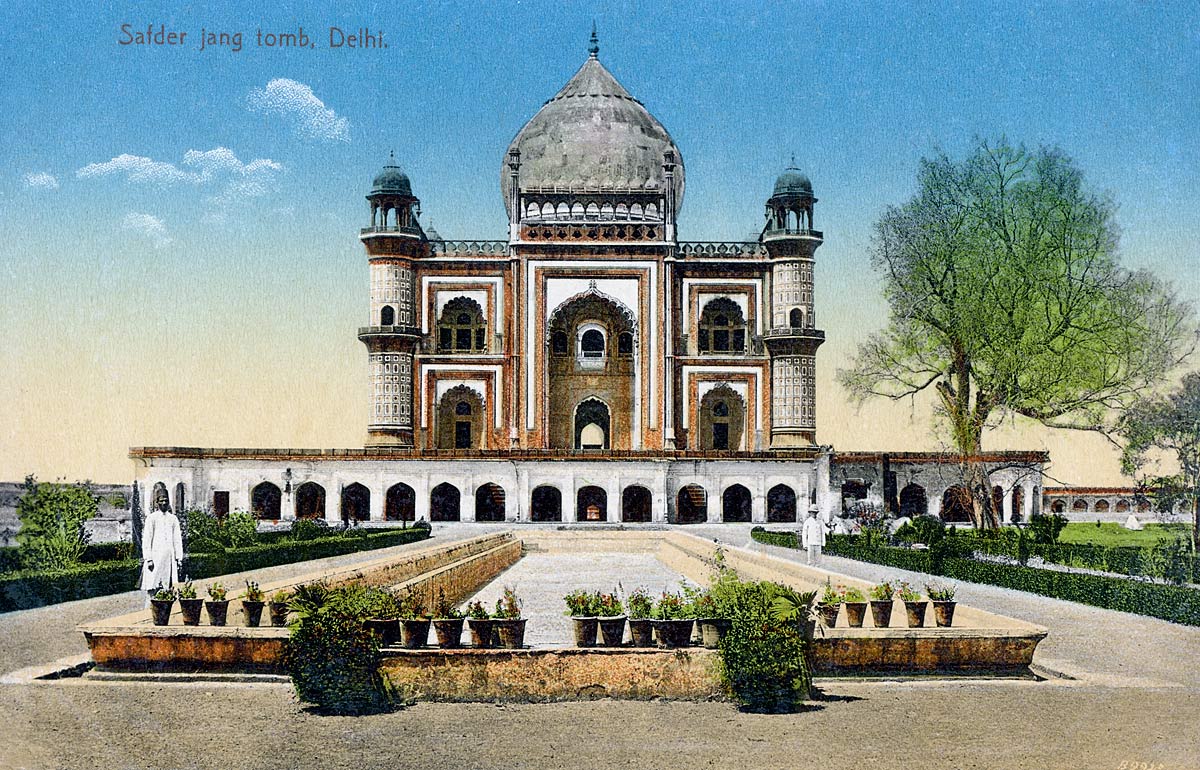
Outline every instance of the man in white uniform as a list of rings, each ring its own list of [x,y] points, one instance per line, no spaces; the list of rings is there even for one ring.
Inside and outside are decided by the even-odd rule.
[[[161,588],[173,588],[179,581],[178,571],[182,563],[183,551],[180,525],[175,515],[171,512],[165,488],[156,491],[154,509],[147,518],[143,530],[142,546],[143,564],[141,589],[152,593]]]
[[[825,542],[825,527],[819,519],[815,510],[810,510],[809,515],[802,528],[802,545],[807,551],[807,563],[811,565],[819,563],[823,546]]]

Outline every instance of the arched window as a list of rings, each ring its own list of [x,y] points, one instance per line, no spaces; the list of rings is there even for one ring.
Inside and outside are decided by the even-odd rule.
[[[724,451],[741,449],[744,424],[744,407],[740,396],[730,386],[722,384],[705,394],[700,403],[699,449]]]
[[[566,333],[561,331],[553,332],[551,345],[553,355],[568,355],[568,337]]]
[[[381,311],[380,322],[381,326],[392,326],[395,322],[395,312],[393,307],[389,305],[385,305]]]
[[[481,448],[484,430],[484,413],[482,400],[477,392],[465,385],[460,385],[450,389],[444,394],[438,404],[437,417],[436,444],[438,448],[449,449],[462,449]]]
[[[625,356],[631,356],[633,353],[633,335],[628,332],[623,332],[618,337],[618,355]]]
[[[487,352],[487,326],[480,306],[474,301],[465,297],[459,297],[447,303],[442,312],[438,334],[438,352]]]
[[[580,343],[580,349],[582,357],[587,358],[604,358],[605,346],[604,334],[600,331],[596,329],[588,329],[583,333]]]
[[[793,328],[799,328],[803,326],[803,312],[798,308],[794,308],[790,311],[789,318],[789,325]]]
[[[592,398],[584,401],[577,406],[575,418],[575,449],[609,449],[610,414],[607,406],[599,400]]]
[[[744,353],[746,344],[746,324],[741,310],[737,304],[726,298],[718,298],[705,305],[700,318],[698,337],[698,346],[701,353]]]

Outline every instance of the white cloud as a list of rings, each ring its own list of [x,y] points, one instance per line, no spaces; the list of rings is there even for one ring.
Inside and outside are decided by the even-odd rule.
[[[156,248],[164,248],[170,245],[174,240],[168,235],[167,229],[162,220],[148,213],[128,212],[122,223],[123,228],[137,233],[153,241]]]
[[[199,175],[181,170],[171,163],[156,161],[150,158],[128,154],[123,154],[103,163],[91,163],[75,172],[78,178],[86,178],[116,176],[124,176],[129,182],[165,184],[180,182],[198,183],[202,180]]]
[[[265,88],[253,88],[247,96],[247,104],[252,111],[280,115],[294,123],[296,132],[305,137],[330,141],[349,141],[349,120],[338,116],[334,110],[328,108],[313,92],[310,86],[290,79],[277,78],[270,81]]]
[[[26,187],[37,189],[57,189],[59,186],[58,180],[51,174],[44,172],[32,172],[25,174],[24,179]]]

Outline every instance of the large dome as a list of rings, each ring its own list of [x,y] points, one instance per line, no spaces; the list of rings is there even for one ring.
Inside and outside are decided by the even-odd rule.
[[[371,194],[396,194],[404,196],[412,196],[412,192],[410,180],[400,167],[393,165],[386,165],[382,170],[373,180]]]
[[[563,191],[579,191],[609,188],[616,190],[662,190],[664,186],[663,161],[664,151],[674,151],[677,164],[673,176],[677,211],[682,202],[684,187],[684,169],[682,157],[666,129],[633,97],[617,81],[593,53],[580,69],[554,97],[548,101],[518,133],[508,148],[520,151],[519,185],[523,191],[541,188],[557,188]],[[509,171],[506,160],[501,169],[501,190],[510,213],[512,203],[509,199]]]

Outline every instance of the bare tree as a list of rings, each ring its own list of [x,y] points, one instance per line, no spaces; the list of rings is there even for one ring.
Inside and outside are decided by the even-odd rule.
[[[902,399],[933,388],[946,437],[964,459],[973,500],[973,522],[981,528],[998,525],[992,505],[988,505],[987,474],[978,460],[984,429],[1006,414],[1020,414],[1053,427],[1109,431],[1115,414],[1148,392],[1196,346],[1192,308],[1152,274],[1122,268],[1117,255],[1118,234],[1112,201],[1085,189],[1081,171],[1059,149],[1042,147],[1034,153],[1003,141],[980,141],[969,157],[958,163],[942,153],[921,162],[918,193],[904,205],[887,209],[875,226],[872,261],[885,280],[884,295],[891,311],[888,325],[861,344],[850,368],[838,372],[841,383],[859,400],[874,396]]]

